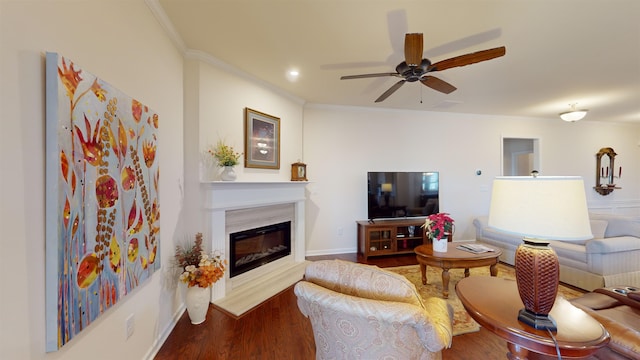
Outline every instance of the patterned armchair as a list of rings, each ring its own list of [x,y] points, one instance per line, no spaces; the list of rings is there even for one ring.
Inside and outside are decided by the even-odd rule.
[[[441,350],[451,346],[452,334],[452,310],[442,298],[431,298],[423,301],[412,283],[402,276],[373,266],[338,260],[325,260],[313,262],[306,268],[304,280],[297,283],[294,290],[298,298],[298,305],[301,312],[310,319],[313,328],[316,347],[316,359],[441,359]]]

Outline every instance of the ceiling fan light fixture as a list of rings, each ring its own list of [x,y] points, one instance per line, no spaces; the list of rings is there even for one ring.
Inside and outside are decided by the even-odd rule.
[[[589,110],[585,109],[576,110],[576,104],[570,104],[571,108],[571,110],[567,112],[560,113],[559,115],[562,120],[569,122],[573,122],[578,121],[584,118]]]

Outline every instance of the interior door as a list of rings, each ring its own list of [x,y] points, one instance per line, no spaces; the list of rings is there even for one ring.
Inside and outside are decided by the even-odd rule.
[[[503,158],[502,159],[503,166],[502,173],[503,176],[529,176],[533,170],[540,171],[539,148],[539,140],[534,138],[510,138],[504,137],[502,145],[503,152],[502,153]]]

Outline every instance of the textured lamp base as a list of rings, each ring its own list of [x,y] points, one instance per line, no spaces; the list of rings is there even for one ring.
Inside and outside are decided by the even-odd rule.
[[[516,279],[520,297],[524,305],[524,309],[519,312],[518,320],[536,329],[548,329],[552,331],[557,331],[556,324],[548,315],[552,308],[556,298],[559,279],[559,264],[557,256],[546,240],[523,238],[524,243],[517,248],[515,261]]]
[[[549,315],[536,314],[525,309],[520,309],[518,316],[518,320],[536,329],[541,330],[549,330],[553,332],[557,332],[557,328],[555,320]]]

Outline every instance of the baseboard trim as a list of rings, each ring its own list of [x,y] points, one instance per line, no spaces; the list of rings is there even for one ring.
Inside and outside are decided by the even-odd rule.
[[[171,320],[159,335],[154,342],[152,346],[142,359],[149,360],[153,360],[161,348],[164,343],[168,338],[171,333],[186,310],[186,306],[183,302],[178,309],[174,313]]]
[[[304,254],[308,257],[319,256],[333,255],[338,254],[346,254],[357,253],[357,249],[355,248],[342,248],[340,249],[328,249],[322,250],[308,251]]]

